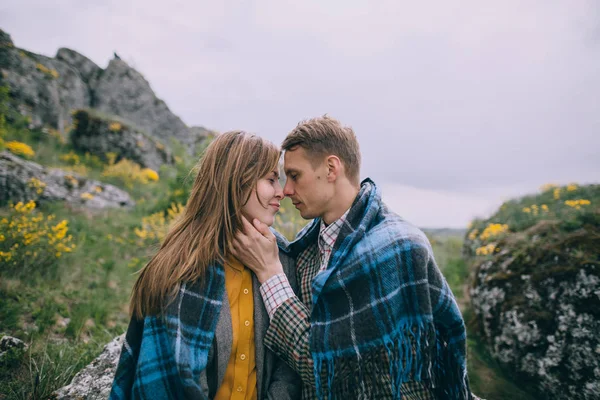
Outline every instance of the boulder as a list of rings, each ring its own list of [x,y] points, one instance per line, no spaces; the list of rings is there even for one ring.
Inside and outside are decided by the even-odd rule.
[[[473,307],[478,317],[482,335],[492,356],[512,374],[515,380],[524,384],[543,398],[562,399],[600,399],[600,223],[600,210],[581,216],[581,227],[570,227],[558,220],[543,220],[524,231],[511,234],[496,243],[499,252],[489,257],[481,257],[475,264],[475,279],[470,292]]]
[[[124,120],[115,116],[104,115],[94,110],[79,110],[74,113],[75,128],[69,137],[74,148],[82,152],[88,152],[106,160],[106,154],[110,152],[117,154],[116,161],[125,158],[133,161],[144,167],[150,168],[156,171],[164,164],[173,162],[173,157],[165,145]]]
[[[18,351],[26,351],[28,347],[23,341],[17,338],[10,336],[4,335],[0,340],[0,360],[4,359],[5,356],[11,351],[17,350]]]
[[[53,168],[48,169],[36,163],[24,160],[4,150],[0,155],[0,205],[6,204],[10,201],[14,202],[34,200],[38,203],[61,201],[96,209],[111,208],[132,208],[135,204],[128,193],[112,185],[86,178],[71,172]]]
[[[125,335],[125,333],[112,341],[105,346],[102,353],[86,367],[75,375],[70,384],[58,390],[54,393],[55,398],[59,400],[73,400],[77,399],[96,400],[103,400],[108,399],[119,358]]]

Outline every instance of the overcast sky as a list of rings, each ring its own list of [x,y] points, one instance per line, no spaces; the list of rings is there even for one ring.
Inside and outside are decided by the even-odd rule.
[[[355,128],[363,154],[362,176],[371,176],[382,188],[387,203],[400,214],[422,227],[464,227],[473,216],[490,214],[506,198],[536,191],[542,183],[600,182],[600,2],[596,0],[412,1],[299,1],[51,0],[3,1],[0,7],[0,27],[10,34],[16,46],[53,57],[60,46],[75,49],[105,68],[114,52],[145,75],[158,96],[189,125],[201,125],[214,130],[247,129],[279,143],[298,121],[327,113]]]

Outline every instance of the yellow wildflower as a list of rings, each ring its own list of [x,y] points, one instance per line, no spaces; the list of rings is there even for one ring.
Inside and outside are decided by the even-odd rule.
[[[121,130],[122,126],[119,122],[112,122],[109,126],[109,130],[113,132],[117,132]]]
[[[90,193],[86,192],[80,195],[81,199],[86,200],[92,200],[94,197],[94,195]]]
[[[579,199],[577,200],[566,200],[565,203],[566,205],[579,210],[581,207],[582,206],[590,205],[591,204],[590,200],[583,199]]]
[[[555,188],[553,192],[553,196],[555,200],[559,200],[560,198],[560,188]]]
[[[47,185],[45,183],[33,177],[28,181],[28,186],[34,189],[38,195],[42,193]]]
[[[153,170],[148,168],[144,168],[142,171],[142,172],[146,177],[147,179],[151,181],[155,181],[155,182],[159,180],[159,176],[157,172]]]
[[[469,233],[468,238],[471,240],[475,240],[477,237],[479,233],[479,232],[476,228]]]
[[[72,165],[79,165],[80,163],[80,157],[72,151],[68,153],[60,155],[59,158],[62,161]]]
[[[32,157],[36,154],[35,153],[32,148],[28,145],[24,143],[16,141],[10,141],[5,144],[5,147],[11,152],[16,155],[27,157],[27,158]]]
[[[0,257],[4,258],[4,261],[7,262],[11,260],[12,258],[12,253],[10,252],[6,252],[0,251]]]
[[[488,255],[493,253],[496,248],[495,244],[488,244],[488,245],[480,247],[476,249],[476,255]]]
[[[480,237],[479,235],[480,240],[485,241],[491,238],[502,234],[508,231],[508,225],[506,224],[496,224],[490,223],[481,234]]]

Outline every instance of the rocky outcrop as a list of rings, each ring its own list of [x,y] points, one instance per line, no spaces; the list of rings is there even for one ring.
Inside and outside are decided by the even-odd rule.
[[[561,399],[600,399],[600,208],[596,213],[582,214],[580,227],[558,221],[544,220],[522,232],[511,234],[497,243],[498,253],[477,262],[475,280],[470,293],[473,306],[481,324],[481,330],[492,356],[511,372],[515,380],[525,383],[544,398]]]
[[[88,152],[106,160],[106,154],[110,152],[116,153],[116,161],[125,158],[133,161],[144,167],[150,168],[156,171],[164,164],[173,162],[173,158],[164,144],[151,137],[120,119],[104,115],[92,110],[79,110],[73,114],[75,127],[70,136],[71,143],[75,149],[84,153]]]
[[[192,145],[192,137],[188,128],[178,117],[171,112],[165,102],[156,97],[149,84],[139,72],[131,68],[122,59],[112,59],[106,68],[91,85],[94,92],[94,100],[92,107],[102,112],[119,116],[131,121],[151,136],[165,140],[169,138],[175,138],[185,145]]]
[[[36,163],[24,160],[8,152],[0,152],[0,205],[5,205],[10,201],[14,202],[34,200],[38,203],[62,201],[95,209],[133,207],[135,204],[128,193],[112,185],[82,177],[71,172],[58,169],[47,169]]]
[[[88,84],[96,77],[102,73],[102,69],[86,57],[73,50],[66,48],[60,48],[57,53],[56,60],[61,61],[68,65],[78,72],[82,80]]]
[[[130,126],[161,142],[168,147],[172,138],[182,143],[191,154],[207,135],[202,132],[203,128],[190,129],[168,107],[161,99],[157,98],[149,84],[139,72],[127,65],[126,61],[116,58],[111,60],[107,68],[102,69],[84,56],[72,50],[64,48],[59,49],[55,58],[51,58],[29,52],[15,47],[9,35],[0,29],[0,85],[9,85],[13,108],[21,114],[30,117],[32,127],[48,126],[63,132],[71,128],[72,120],[71,112],[75,109],[91,108],[120,117],[128,122]]]
[[[0,66],[2,77],[0,84],[9,86],[12,99],[12,105],[21,114],[28,116],[31,120],[31,126],[41,127],[46,125],[58,130],[63,131],[71,124],[70,110],[85,107],[90,104],[90,90],[82,79],[78,71],[65,62],[29,52],[14,47],[9,35],[0,30]]]
[[[108,398],[110,393],[112,383],[118,362],[125,334],[115,338],[115,339],[105,346],[100,356],[78,373],[75,376],[69,385],[57,390],[54,394],[55,398],[59,400],[73,400],[77,399],[98,400],[104,400]]]

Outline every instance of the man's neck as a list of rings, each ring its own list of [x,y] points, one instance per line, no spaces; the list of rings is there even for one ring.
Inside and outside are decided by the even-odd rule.
[[[324,223],[328,225],[340,218],[351,206],[359,192],[360,186],[356,186],[349,184],[340,185],[334,197],[331,202],[332,203],[328,210],[321,216]]]

